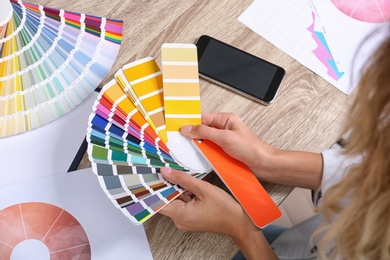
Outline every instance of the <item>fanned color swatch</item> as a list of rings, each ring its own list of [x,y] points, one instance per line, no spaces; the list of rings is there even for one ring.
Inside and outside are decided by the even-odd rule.
[[[162,61],[165,115],[168,143],[168,147],[172,152],[173,158],[182,164],[187,166],[187,168],[196,171],[200,165],[204,165],[203,171],[207,169],[208,165],[202,157],[197,156],[197,152],[193,148],[191,140],[182,136],[179,131],[183,125],[194,125],[201,124],[201,110],[199,84],[198,67],[197,50],[196,46],[192,44],[164,44],[161,49]]]
[[[171,115],[180,114],[184,116],[175,118],[175,127],[174,132],[179,135],[180,125],[200,123],[200,108],[199,87],[197,72],[196,52],[195,45],[183,45],[171,51],[181,54],[181,48],[195,50],[195,55],[188,64],[184,64],[187,60],[180,61],[179,66],[190,66],[192,71],[191,77],[181,80],[173,85],[170,80],[162,82],[164,77],[159,67],[153,58],[149,57],[128,64],[115,74],[115,78],[104,86],[95,102],[90,118],[87,134],[88,148],[88,154],[92,164],[92,169],[97,175],[102,188],[117,207],[136,224],[141,224],[182,193],[181,187],[173,185],[165,180],[160,173],[160,167],[168,167],[186,171],[198,178],[204,177],[211,169],[192,145],[185,151],[191,162],[190,166],[177,160],[178,155],[171,149],[171,143],[178,144],[177,140],[170,136],[171,126],[167,123],[167,112],[164,108],[168,105]],[[171,79],[181,78],[171,71]],[[163,61],[163,66],[171,63]],[[188,110],[189,106],[197,108]],[[174,59],[171,64],[177,64]],[[182,138],[186,143],[190,141]]]
[[[123,21],[114,20],[30,4],[14,0],[0,0],[0,137],[12,135],[25,132],[50,122],[62,116],[71,110],[86,98],[100,83],[109,71],[117,56],[122,38]]]

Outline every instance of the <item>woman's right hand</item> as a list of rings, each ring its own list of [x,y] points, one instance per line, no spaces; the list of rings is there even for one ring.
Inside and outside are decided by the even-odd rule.
[[[195,139],[206,139],[213,142],[219,146],[229,155],[247,165],[256,176],[261,179],[271,171],[271,157],[279,150],[266,143],[254,134],[236,114],[232,113],[202,113],[202,125],[184,126],[181,129],[181,134],[187,137]]]
[[[183,126],[180,131],[184,136],[195,139],[206,139],[211,141],[218,145],[229,155],[247,165],[257,178],[264,181],[298,187],[306,188],[314,190],[318,189],[321,183],[322,173],[322,154],[299,151],[289,151],[277,149],[268,144],[254,134],[237,115],[230,113],[202,113],[202,124],[190,126]]]

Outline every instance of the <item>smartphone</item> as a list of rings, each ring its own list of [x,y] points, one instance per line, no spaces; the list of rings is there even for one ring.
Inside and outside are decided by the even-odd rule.
[[[198,63],[199,73],[201,77],[219,85],[227,88],[253,100],[265,105],[271,104],[274,100],[284,77],[285,73],[284,69],[276,65],[250,54],[228,44],[206,35],[202,35],[198,40],[196,44],[198,53]]]

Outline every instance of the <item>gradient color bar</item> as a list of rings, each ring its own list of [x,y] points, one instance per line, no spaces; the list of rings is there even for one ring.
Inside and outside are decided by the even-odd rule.
[[[164,98],[165,118],[168,141],[167,145],[171,152],[172,157],[182,165],[185,165],[187,169],[197,172],[207,172],[211,169],[208,164],[193,147],[189,139],[182,136],[179,131],[183,125],[194,125],[201,124],[201,111],[198,70],[197,53],[197,49],[195,45],[191,44],[177,44],[167,43],[162,45],[161,51],[162,57],[163,82],[164,90]]]
[[[198,66],[197,59],[197,50],[195,45],[191,44],[164,44],[161,49],[162,57],[162,67],[163,75],[164,95],[165,117],[167,131],[179,132],[180,128],[184,125],[195,125],[201,123],[201,110],[199,86]]]

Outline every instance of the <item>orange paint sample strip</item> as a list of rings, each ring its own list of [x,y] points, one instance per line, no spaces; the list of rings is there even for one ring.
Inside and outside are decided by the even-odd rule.
[[[260,228],[264,227],[281,216],[281,212],[277,206],[249,168],[241,162],[232,158],[228,155],[216,144],[208,140],[204,140],[200,141],[196,140],[192,140],[193,144],[209,163],[220,178],[229,189],[244,209],[256,226]]]

